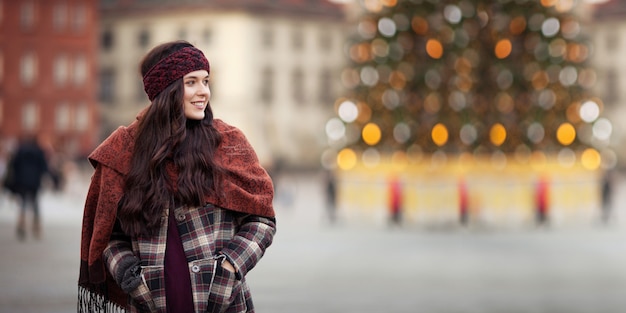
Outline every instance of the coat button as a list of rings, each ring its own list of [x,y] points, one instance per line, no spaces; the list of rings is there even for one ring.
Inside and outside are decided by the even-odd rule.
[[[197,265],[193,265],[191,269],[193,271],[191,272],[198,273],[200,271],[200,267]]]
[[[180,222],[184,221],[185,219],[185,215],[183,214],[178,214],[176,217],[176,219]]]

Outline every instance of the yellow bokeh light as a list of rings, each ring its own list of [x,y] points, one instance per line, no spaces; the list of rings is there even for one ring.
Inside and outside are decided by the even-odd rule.
[[[541,4],[545,7],[551,7],[557,4],[557,0],[541,0]]]
[[[569,145],[575,140],[576,136],[576,131],[573,125],[569,123],[562,123],[557,130],[557,139],[562,145],[567,146]]]
[[[502,124],[498,123],[494,125],[493,125],[490,130],[490,141],[496,146],[501,146],[504,142],[505,141],[507,136],[507,132],[505,128]]]
[[[432,139],[434,143],[438,146],[443,146],[448,140],[448,130],[443,124],[439,123],[433,127],[431,134]]]
[[[376,144],[380,141],[381,137],[381,131],[377,124],[371,123],[369,123],[363,128],[362,133],[362,137],[365,143],[371,146],[375,145]]]
[[[355,167],[357,163],[357,158],[356,154],[352,149],[346,148],[342,150],[337,154],[337,164],[339,168],[343,170],[347,170],[351,169]]]
[[[599,168],[601,164],[601,157],[600,153],[596,150],[592,148],[587,148],[589,149],[584,150],[581,156],[581,163],[583,167],[589,170],[595,170]]]
[[[497,58],[502,59],[506,58],[507,57],[511,54],[512,50],[512,45],[510,40],[508,39],[503,39],[499,41],[498,42],[495,47],[495,54]]]
[[[426,50],[429,56],[435,59],[438,59],[442,57],[443,53],[443,47],[441,43],[438,40],[434,39],[429,39],[426,44]]]

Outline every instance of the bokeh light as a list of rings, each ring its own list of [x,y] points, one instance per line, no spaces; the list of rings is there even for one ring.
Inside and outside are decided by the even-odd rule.
[[[507,57],[511,54],[512,50],[512,45],[510,40],[508,39],[503,39],[499,41],[498,42],[495,47],[495,54],[497,58],[502,59],[506,58]]]
[[[339,119],[337,118],[330,118],[332,119],[328,120],[325,126],[325,129],[327,137],[332,140],[338,140],[345,136],[346,130],[344,123]]]
[[[434,143],[438,146],[443,146],[448,140],[448,131],[446,127],[442,124],[438,122],[433,128],[431,132],[431,137]]]
[[[490,142],[496,146],[501,146],[505,141],[507,136],[507,132],[505,128],[502,124],[498,123],[496,123],[491,127],[490,132]]]
[[[597,103],[593,101],[590,100],[583,103],[580,108],[580,112],[579,113],[582,120],[588,123],[590,123],[594,121],[598,118],[600,113],[600,109]]]
[[[337,164],[340,169],[345,170],[349,170],[355,167],[357,163],[357,158],[356,154],[352,149],[348,148],[343,148],[337,155]]]
[[[344,101],[339,105],[338,112],[339,117],[345,122],[350,123],[356,120],[359,114],[359,111],[355,103],[351,101],[347,100],[345,101]]]
[[[563,123],[558,127],[557,132],[557,139],[562,145],[567,146],[571,144],[575,140],[576,136],[576,131],[573,125],[569,123]]]
[[[607,119],[605,118],[599,118],[593,125],[592,130],[594,137],[600,140],[604,141],[608,141],[612,135],[613,129],[612,123]]]
[[[397,29],[395,23],[392,19],[384,17],[385,18],[381,18],[378,22],[378,29],[381,34],[386,37],[393,37],[395,34]]]
[[[596,150],[592,148],[589,148],[584,150],[581,156],[581,163],[586,169],[591,170],[595,170],[599,168],[601,164],[601,157],[600,153]]]
[[[460,132],[460,138],[462,142],[466,145],[470,145],[474,143],[477,138],[478,135],[476,127],[470,124],[466,124],[461,127]]]
[[[426,50],[428,54],[431,58],[438,59],[442,57],[443,53],[443,45],[438,40],[434,39],[429,39],[426,44]]]
[[[572,149],[568,148],[563,148],[558,152],[557,159],[560,166],[564,167],[569,168],[575,165],[576,159],[576,155],[574,151]]]
[[[381,157],[379,152],[377,149],[373,148],[370,147],[363,152],[361,156],[362,161],[364,166],[368,167],[369,168],[373,168],[379,165]]]
[[[362,137],[365,143],[371,146],[376,144],[380,141],[381,137],[381,131],[378,125],[377,125],[373,123],[369,123],[367,124],[366,124],[362,131]]]
[[[553,17],[546,19],[543,23],[541,29],[544,36],[548,37],[552,37],[556,35],[559,32],[560,28],[560,23],[558,19]]]

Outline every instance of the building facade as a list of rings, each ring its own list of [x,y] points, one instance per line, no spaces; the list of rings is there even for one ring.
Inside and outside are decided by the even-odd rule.
[[[620,162],[620,167],[626,166],[626,149],[622,148],[626,145],[626,125],[622,121],[626,116],[626,58],[623,57],[626,53],[626,1],[620,0],[610,0],[595,6],[593,12],[589,30],[593,44],[592,62],[597,74],[596,92],[602,98],[605,108],[605,116],[610,119],[614,128],[612,144]]]
[[[92,150],[98,139],[97,66],[97,41],[98,5],[97,0],[0,0],[0,135],[4,143],[11,146],[23,135],[37,135],[46,147],[69,157],[84,156]]]
[[[100,100],[103,104],[104,134],[108,134],[117,127],[131,122],[139,111],[150,103],[144,93],[139,70],[139,63],[144,54],[155,45],[172,40],[187,40],[203,51],[211,63],[211,104],[215,117],[239,128],[246,134],[262,162],[268,166],[280,162],[297,167],[318,166],[321,152],[327,145],[323,125],[334,112],[334,102],[341,93],[340,73],[346,60],[343,51],[347,27],[341,6],[321,0],[310,1],[294,0],[259,1],[241,0],[219,1],[157,1],[127,0],[101,2]]]

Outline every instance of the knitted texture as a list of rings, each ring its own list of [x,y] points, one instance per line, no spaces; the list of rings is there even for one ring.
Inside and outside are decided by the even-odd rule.
[[[143,78],[144,89],[150,101],[153,101],[160,92],[176,80],[191,72],[198,70],[206,70],[210,73],[210,67],[209,62],[202,52],[198,49],[193,47],[186,47],[161,60],[148,71]]]

